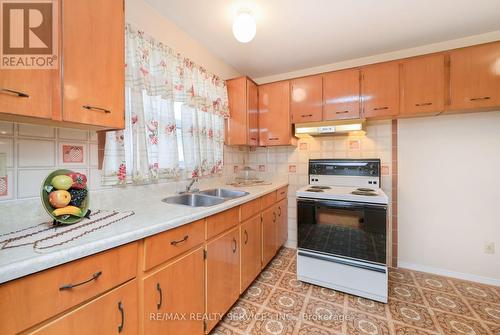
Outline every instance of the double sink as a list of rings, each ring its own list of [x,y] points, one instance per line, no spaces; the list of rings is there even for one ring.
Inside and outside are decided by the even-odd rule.
[[[188,206],[193,207],[207,207],[217,205],[222,203],[225,201],[241,197],[249,194],[248,192],[236,190],[232,190],[220,188],[215,188],[192,193],[185,193],[178,195],[168,197],[162,200],[163,202],[171,204],[176,204]]]

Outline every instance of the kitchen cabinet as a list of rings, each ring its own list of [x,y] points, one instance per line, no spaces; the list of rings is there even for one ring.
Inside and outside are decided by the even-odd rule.
[[[224,231],[229,229],[238,225],[239,221],[239,209],[240,208],[236,207],[225,211],[211,216],[207,218],[207,230],[206,228],[207,236],[207,240],[223,232]]]
[[[500,106],[500,42],[479,45],[451,51],[449,55],[450,77],[450,90],[449,95],[450,103],[447,110],[451,111],[470,110],[484,110],[494,108]]]
[[[445,96],[445,54],[437,54],[435,55],[418,57],[409,59],[403,61],[401,74],[402,78],[401,83],[402,108],[401,113],[402,116],[414,116],[430,114],[438,114],[444,110]]]
[[[240,293],[244,292],[261,271],[261,247],[262,243],[261,224],[261,216],[259,214],[241,224],[240,228],[241,262],[241,276]]]
[[[322,76],[318,75],[317,76],[313,76],[295,79],[291,81],[291,115],[292,123],[299,123],[321,121],[322,119],[322,108],[323,104],[322,89]]]
[[[258,109],[258,90],[257,85],[247,77],[240,77],[227,81],[228,99],[229,104],[230,118],[226,119],[226,145],[242,145],[257,146],[259,138]]]
[[[51,335],[70,334],[74,335],[99,334],[111,334],[132,335],[138,333],[138,318],[137,279],[127,283],[80,307],[45,325],[30,334],[45,335]]]
[[[260,146],[296,145],[296,141],[292,134],[292,129],[290,117],[290,85],[289,81],[283,81],[261,85],[259,87],[259,131],[260,129],[259,140]]]
[[[390,118],[399,114],[399,66],[398,62],[384,63],[366,66],[361,69],[361,92],[363,113],[365,118]]]
[[[240,257],[239,234],[239,228],[237,227],[208,243],[206,247],[207,256],[206,263],[206,312],[209,315],[221,315],[225,314],[238,298],[240,291]],[[209,331],[219,322],[213,318],[207,321],[207,330]]]
[[[144,279],[144,313],[143,317],[144,323],[144,334],[185,334],[202,335],[204,332],[203,320],[200,318],[189,318],[192,313],[204,314],[204,258],[203,249],[200,248],[166,266]],[[172,315],[172,319],[166,319],[156,320],[154,315]],[[181,317],[176,318],[173,316],[183,316],[187,317],[185,319]]]
[[[360,69],[349,69],[325,74],[323,78],[323,119],[324,121],[360,118]]]
[[[277,249],[284,245],[288,237],[288,223],[287,212],[288,208],[287,203],[288,203],[286,198],[279,201],[276,206],[277,220],[277,228],[276,237],[277,241],[276,246]]]
[[[277,246],[277,217],[276,208],[274,205],[267,209],[262,211],[262,267],[265,267],[276,254]]]

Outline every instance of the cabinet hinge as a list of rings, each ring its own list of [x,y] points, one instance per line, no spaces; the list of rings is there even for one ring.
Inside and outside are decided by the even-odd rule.
[[[207,256],[208,252],[209,251],[205,250],[203,252],[203,258],[206,259],[207,259]]]

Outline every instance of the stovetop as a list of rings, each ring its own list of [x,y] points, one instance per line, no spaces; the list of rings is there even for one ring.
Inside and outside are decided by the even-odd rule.
[[[381,188],[365,188],[346,186],[328,186],[328,188],[318,188],[323,185],[307,185],[297,190],[296,195],[298,197],[312,198],[316,199],[335,200],[384,204],[388,204],[388,198]]]

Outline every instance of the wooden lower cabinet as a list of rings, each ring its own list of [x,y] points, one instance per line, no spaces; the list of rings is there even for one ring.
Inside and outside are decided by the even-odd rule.
[[[127,283],[80,307],[51,322],[32,332],[32,334],[45,335],[51,335],[70,334],[74,335],[101,334],[105,335],[114,334],[119,334],[123,335],[132,334],[137,334],[138,330],[137,309],[138,302],[137,289],[137,281],[135,279]]]
[[[277,248],[277,215],[275,206],[270,207],[262,212],[262,268],[265,267],[274,256],[276,252]]]
[[[288,237],[288,220],[287,205],[288,203],[286,198],[280,201],[276,204],[277,220],[278,221],[277,228],[277,243],[276,245],[277,249],[284,245]]]
[[[199,248],[168,265],[144,279],[144,289],[143,293],[144,301],[144,327],[143,334],[173,334],[184,334],[201,335],[204,331],[202,315],[204,311],[204,263],[203,248]]]
[[[212,241],[207,243],[206,250],[207,250],[206,269],[206,295],[207,299],[206,306],[206,313],[210,318],[207,324],[207,330],[209,331],[216,325],[219,320],[218,316],[222,317],[236,301],[239,297],[240,289],[240,256],[239,233],[239,228],[237,227]]]
[[[241,262],[241,278],[240,293],[243,293],[253,281],[261,271],[261,247],[262,243],[261,224],[261,215],[259,214],[241,224],[240,228]]]

